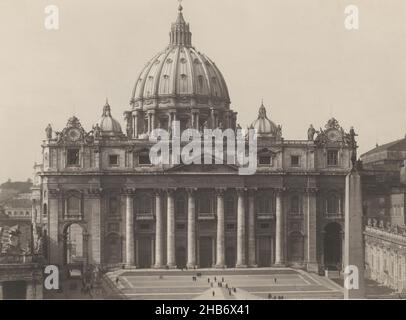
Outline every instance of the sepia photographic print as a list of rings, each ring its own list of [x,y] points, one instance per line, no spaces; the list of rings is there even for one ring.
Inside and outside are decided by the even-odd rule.
[[[146,319],[174,315],[189,319],[197,315],[250,315],[256,302],[271,304],[276,300],[406,299],[406,44],[406,2],[402,0],[116,0],[0,0],[0,94],[0,300],[151,300],[154,306]],[[208,302],[192,305],[194,300]]]

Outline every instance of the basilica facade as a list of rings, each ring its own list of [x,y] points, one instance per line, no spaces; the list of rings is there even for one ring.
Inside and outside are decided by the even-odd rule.
[[[150,138],[153,130],[159,128],[171,131],[173,122],[179,122],[181,131],[192,128],[201,131],[206,128],[235,131],[240,128],[236,112],[232,109],[226,81],[216,64],[192,45],[192,33],[183,16],[183,8],[179,7],[178,18],[171,28],[169,45],[147,63],[136,81],[128,110],[124,113],[125,129],[112,116],[113,109],[108,102],[104,105],[100,121],[89,131],[84,129],[77,117],[70,118],[65,128],[57,133],[48,125],[42,146],[43,162],[37,173],[40,178],[38,200],[41,204],[39,212],[46,236],[47,257],[50,263],[61,265],[76,263],[144,268],[210,268],[263,267],[287,265],[317,271],[321,268],[342,268],[343,244],[345,178],[351,169],[357,148],[353,128],[347,132],[332,118],[319,130],[310,127],[301,140],[286,140],[283,136],[282,127],[273,123],[263,103],[249,128],[257,130],[257,169],[254,175],[239,175],[239,163],[205,164],[152,164],[149,155],[153,143]]]

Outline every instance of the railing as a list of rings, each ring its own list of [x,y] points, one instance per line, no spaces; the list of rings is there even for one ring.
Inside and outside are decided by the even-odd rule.
[[[73,220],[71,221],[83,220],[83,214],[64,214],[63,217],[64,220]]]
[[[216,215],[215,213],[209,213],[199,212],[198,214],[198,218],[204,220],[209,219],[207,220],[215,219]]]
[[[149,213],[147,212],[145,213],[137,213],[136,216],[136,220],[153,220],[154,218],[154,217],[153,213],[149,212]]]
[[[42,255],[31,254],[27,255],[7,254],[0,254],[0,264],[25,264],[38,263],[44,260]]]
[[[340,219],[344,218],[344,217],[343,213],[325,213],[324,217],[328,219]]]
[[[267,212],[269,213],[257,213],[256,216],[257,214],[257,219],[260,220],[264,220],[273,219],[275,218],[275,214],[271,212]]]

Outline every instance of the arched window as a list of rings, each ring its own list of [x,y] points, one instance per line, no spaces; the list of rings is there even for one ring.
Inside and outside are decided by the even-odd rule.
[[[111,196],[109,199],[109,211],[110,215],[118,215],[119,213],[119,200],[117,196]]]
[[[136,202],[138,207],[138,214],[145,215],[149,215],[153,213],[152,206],[152,198],[150,194],[146,193],[141,193]]]
[[[47,215],[47,205],[45,202],[43,205],[43,215]]]
[[[75,195],[72,195],[68,197],[66,203],[66,212],[67,216],[78,216],[82,213],[80,212],[81,208],[80,199],[79,197]]]
[[[302,212],[301,203],[301,199],[299,195],[292,195],[290,198],[290,213],[295,214],[299,214]]]
[[[175,208],[177,216],[185,216],[186,214],[186,201],[184,195],[178,195],[176,198]]]
[[[213,213],[213,197],[211,193],[205,192],[207,193],[202,193],[199,198],[198,205],[199,203],[199,212],[202,213]]]
[[[272,202],[273,197],[271,195],[267,194],[261,194],[257,199],[257,213],[272,213],[273,211],[273,200]]]
[[[225,204],[224,202],[225,207],[225,214],[230,217],[232,217],[236,215],[236,200],[234,196],[235,195],[230,194],[225,196]]]
[[[330,194],[327,199],[327,214],[339,214],[340,212],[340,199],[338,195],[336,194]]]

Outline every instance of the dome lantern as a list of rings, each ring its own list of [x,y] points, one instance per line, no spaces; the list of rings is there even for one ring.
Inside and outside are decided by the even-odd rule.
[[[183,11],[183,8],[181,4],[179,4],[178,11],[178,16],[176,22],[172,24],[172,26],[170,34],[170,45],[173,46],[181,45],[186,46],[191,46],[191,40],[192,34],[190,31],[189,25],[184,19],[182,11]]]

